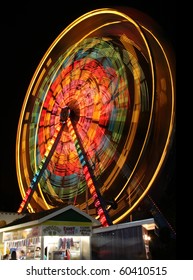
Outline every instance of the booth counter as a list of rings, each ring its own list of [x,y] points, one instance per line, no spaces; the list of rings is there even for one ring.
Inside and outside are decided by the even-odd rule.
[[[91,242],[92,228],[95,227],[100,226],[100,222],[79,209],[71,205],[67,206],[68,207],[57,209],[53,209],[36,213],[27,214],[27,215],[9,224],[4,227],[0,228],[0,232],[3,232],[4,254],[8,252],[11,253],[14,249],[17,253],[17,259],[38,260],[48,260],[91,259]]]

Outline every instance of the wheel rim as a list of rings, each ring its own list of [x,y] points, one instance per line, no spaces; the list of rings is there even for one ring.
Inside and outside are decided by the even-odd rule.
[[[76,127],[86,156],[93,171],[97,186],[106,201],[113,199],[117,202],[117,209],[109,208],[109,213],[114,223],[121,221],[138,205],[154,183],[164,164],[171,144],[174,131],[175,115],[175,87],[172,54],[159,38],[159,34],[149,29],[150,19],[145,16],[143,22],[139,22],[140,12],[132,10],[99,9],[90,12],[80,17],[67,27],[56,39],[45,54],[35,72],[27,91],[21,112],[17,131],[16,152],[16,169],[21,194],[23,198],[46,151],[48,143],[52,138],[59,123],[62,109],[66,106],[70,107],[71,116]],[[67,126],[63,132],[58,145],[46,169],[30,202],[28,209],[32,212],[73,203],[83,210],[89,209],[96,216],[92,195],[87,193],[87,181],[83,173],[81,161]]]

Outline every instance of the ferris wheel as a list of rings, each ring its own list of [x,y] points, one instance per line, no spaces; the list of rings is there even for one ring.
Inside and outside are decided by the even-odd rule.
[[[175,126],[175,71],[172,50],[162,40],[156,24],[147,16],[136,10],[119,8],[102,8],[87,13],[78,18],[63,30],[51,45],[40,62],[30,82],[22,107],[17,130],[16,149],[16,170],[22,201],[17,213],[24,211],[35,212],[72,204],[94,216],[105,226],[118,223],[131,213],[149,191],[163,167],[172,142]]]

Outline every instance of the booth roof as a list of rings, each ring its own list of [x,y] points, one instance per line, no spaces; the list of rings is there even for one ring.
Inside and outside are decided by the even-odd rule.
[[[101,226],[100,222],[78,208],[72,205],[69,205],[66,207],[55,208],[35,213],[28,213],[20,218],[19,218],[8,224],[3,227],[0,228],[0,232],[7,231],[9,227],[9,230],[18,227],[24,227],[24,223],[25,224],[27,224],[25,226],[36,225],[44,222],[48,220],[61,221],[83,222],[93,223],[92,224],[92,226]]]

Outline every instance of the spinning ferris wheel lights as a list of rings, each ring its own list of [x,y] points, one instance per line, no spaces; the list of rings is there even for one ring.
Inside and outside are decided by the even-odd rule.
[[[30,184],[30,186],[26,193],[26,194],[20,205],[20,206],[17,212],[20,213],[25,211],[30,201],[33,194],[36,189],[39,182],[42,176],[42,175],[46,168],[55,150],[62,133],[63,129],[65,125],[65,122],[62,122],[57,128],[48,146],[44,156],[43,159],[42,159],[37,171],[34,176]]]
[[[163,167],[170,149],[174,133],[175,123],[175,64],[171,50],[156,30],[156,24],[145,15],[131,9],[116,8],[118,9],[105,8],[92,11],[80,17],[62,31],[46,52],[39,64],[28,88],[22,108],[18,125],[16,144],[16,168],[19,186],[23,201],[19,209],[19,213],[27,208],[29,212],[36,212],[74,203],[77,207],[99,219],[105,226],[112,223],[118,223],[126,218],[146,195],[155,182]],[[107,202],[110,198],[117,203],[117,207],[106,207],[103,197]]]
[[[106,206],[102,200],[99,190],[95,186],[92,178],[95,178],[91,174],[91,169],[89,163],[80,147],[80,140],[78,140],[77,135],[70,119],[70,108],[66,105],[62,110],[60,116],[60,126],[58,126],[48,146],[45,154],[34,177],[33,178],[29,188],[27,191],[25,196],[18,210],[18,213],[25,211],[29,203],[34,191],[35,191],[43,173],[47,166],[56,148],[61,136],[65,126],[67,125],[70,134],[73,140],[80,160],[88,187],[93,198],[96,209],[99,216],[99,220],[103,226],[108,226],[112,223],[108,214],[106,210]]]

